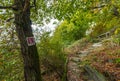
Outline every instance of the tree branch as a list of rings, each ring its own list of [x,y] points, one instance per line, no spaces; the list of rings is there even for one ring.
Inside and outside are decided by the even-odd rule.
[[[18,10],[17,6],[15,5],[11,5],[13,6],[0,6],[0,9],[7,9]]]
[[[107,5],[100,5],[102,6],[98,6],[87,8],[90,9],[96,9],[105,7]]]
[[[36,6],[36,0],[34,0],[35,11],[36,9],[37,11]]]
[[[25,0],[25,4],[23,10],[24,13],[30,6],[30,0]]]
[[[0,9],[13,9],[13,6],[0,6]]]
[[[8,19],[7,18],[6,22],[9,22],[15,18],[13,17],[12,17]]]

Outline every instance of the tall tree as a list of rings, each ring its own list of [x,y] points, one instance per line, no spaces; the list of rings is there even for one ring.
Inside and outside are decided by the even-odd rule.
[[[20,41],[21,49],[21,53],[23,58],[24,66],[24,73],[25,81],[41,81],[39,62],[39,58],[36,46],[36,44],[30,45],[28,44],[27,39],[27,38],[32,37],[32,42],[34,42],[32,30],[31,26],[30,13],[30,0],[13,0],[14,2],[15,3],[11,6],[0,6],[0,9],[12,9],[14,12],[14,20],[15,20],[14,22],[16,27],[16,31],[19,39]]]

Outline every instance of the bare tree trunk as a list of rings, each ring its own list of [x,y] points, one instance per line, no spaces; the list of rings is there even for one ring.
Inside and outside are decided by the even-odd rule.
[[[15,21],[16,31],[18,35],[18,37],[20,41],[21,49],[21,53],[23,58],[24,64],[24,73],[25,81],[43,81],[41,80],[40,69],[39,57],[38,54],[36,44],[31,46],[28,46],[26,38],[29,37],[33,37],[32,29],[31,27],[30,12],[30,0],[14,0],[14,4],[16,4],[16,8],[17,8],[15,15],[14,13],[15,17]],[[26,4],[25,2],[28,1],[27,4],[28,4],[26,8],[25,10],[24,8]]]

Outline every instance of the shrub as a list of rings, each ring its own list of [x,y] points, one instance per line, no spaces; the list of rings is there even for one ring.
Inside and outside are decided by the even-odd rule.
[[[45,32],[41,37],[41,39],[39,43],[38,44],[38,48],[40,55],[41,59],[40,57],[42,65],[44,65],[44,67],[48,68],[46,69],[51,69],[51,70],[56,72],[61,78],[64,77],[63,75],[65,71],[65,65],[66,59],[65,55],[63,51],[63,47],[61,43],[58,41],[54,42],[54,40],[51,40],[51,36],[50,38],[49,33]]]

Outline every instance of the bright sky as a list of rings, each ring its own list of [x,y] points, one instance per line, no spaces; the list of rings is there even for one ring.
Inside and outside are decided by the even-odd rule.
[[[50,21],[51,22],[47,24],[45,23],[44,22],[44,26],[40,27],[36,25],[32,25],[33,29],[37,29],[35,28],[42,29],[48,31],[54,31],[55,27],[57,26],[59,21],[55,19],[51,19]],[[55,24],[53,23],[56,22]]]

